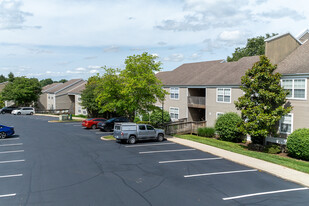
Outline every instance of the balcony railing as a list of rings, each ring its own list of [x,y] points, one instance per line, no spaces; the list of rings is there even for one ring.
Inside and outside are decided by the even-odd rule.
[[[205,108],[205,97],[191,96],[189,96],[188,99],[188,107],[201,108]]]

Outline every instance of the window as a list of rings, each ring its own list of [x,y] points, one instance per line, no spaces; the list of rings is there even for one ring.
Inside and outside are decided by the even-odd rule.
[[[139,130],[146,130],[146,129],[145,125],[139,125]]]
[[[217,112],[216,115],[216,119],[220,118],[218,117],[224,114],[223,112]]]
[[[147,130],[153,130],[155,129],[151,126],[149,125],[145,126],[147,127]]]
[[[170,98],[173,99],[178,100],[179,98],[179,88],[172,88],[174,87],[170,88]]]
[[[217,88],[217,102],[231,103],[229,102],[231,102],[231,89],[229,88]]]
[[[293,114],[288,114],[283,117],[282,118],[280,121],[280,133],[290,134],[293,130]]]
[[[287,98],[294,99],[306,99],[306,86],[307,84],[306,79],[283,79],[282,82],[282,86],[284,89],[289,91],[289,93],[287,96]]]
[[[179,108],[174,107],[170,107],[170,115],[171,119],[178,119],[179,117]]]

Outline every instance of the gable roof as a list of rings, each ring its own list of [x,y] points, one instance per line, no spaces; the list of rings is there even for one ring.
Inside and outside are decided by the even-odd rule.
[[[48,85],[47,85],[42,88],[42,92],[44,93],[45,92],[49,92],[47,91],[53,88],[55,88],[63,84],[64,83],[53,83]]]
[[[254,56],[250,57],[244,57],[239,60],[235,62],[222,62],[222,60],[204,62],[184,64],[172,71],[166,72],[161,72],[156,75],[162,82],[166,86],[205,86],[228,85],[233,85],[237,86],[241,84],[241,77],[246,74],[244,73],[249,69],[259,60],[259,56]]]
[[[87,81],[83,81],[79,83],[70,89],[70,90],[65,92],[65,93],[70,94],[81,94],[81,93],[85,88],[85,84],[86,86]]]
[[[290,36],[297,42],[301,45],[302,43],[299,39],[295,37],[290,33],[284,33],[286,34],[277,35],[266,39],[263,41],[267,42],[274,41],[272,40],[278,39],[285,36],[289,35]]]
[[[305,74],[309,74],[309,60],[308,56],[309,52],[309,43],[308,41],[304,43],[283,60],[279,63],[278,62],[278,67],[276,71],[282,74],[301,74],[301,73]]]
[[[80,79],[72,79],[64,83],[59,83],[61,84],[55,85],[56,86],[49,88],[51,89],[46,90],[46,92],[51,93],[57,94],[58,93],[78,83],[85,80]]]

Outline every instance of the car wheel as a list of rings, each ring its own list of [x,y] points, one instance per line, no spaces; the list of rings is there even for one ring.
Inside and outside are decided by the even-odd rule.
[[[162,142],[164,139],[164,135],[163,134],[159,134],[157,138],[158,143],[159,142]]]
[[[136,137],[134,136],[130,136],[128,140],[128,143],[131,144],[135,144],[136,142]]]
[[[95,124],[91,126],[92,129],[96,129],[96,125]]]
[[[7,134],[5,132],[1,132],[0,135],[1,140],[2,139],[6,138]]]
[[[33,112],[30,112],[30,115],[33,115]]]
[[[0,112],[3,114],[5,114],[5,111]]]
[[[21,115],[20,111],[19,113],[18,111],[17,115]]]

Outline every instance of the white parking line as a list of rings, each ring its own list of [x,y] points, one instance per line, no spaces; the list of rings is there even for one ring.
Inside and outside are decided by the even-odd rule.
[[[9,140],[17,140],[21,138],[8,138],[6,139],[1,139],[0,141]]]
[[[74,125],[72,126],[77,126],[81,127],[83,125]]]
[[[177,144],[175,143],[158,143],[154,144],[150,144],[138,145],[134,145],[126,146],[124,146],[129,148],[130,147],[138,147],[153,146],[164,145]]]
[[[289,192],[293,191],[308,190],[309,188],[305,187],[303,188],[298,188],[290,189],[282,190],[272,191],[266,192],[256,193],[244,195],[236,196],[232,197],[222,198],[223,200],[227,200],[238,199],[247,197],[258,196],[272,194],[278,193]]]
[[[180,149],[178,150],[168,150],[154,151],[140,152],[138,153],[140,154],[155,153],[160,153],[169,152],[173,152],[188,151],[192,151],[196,149]]]
[[[221,172],[209,173],[199,174],[191,175],[187,175],[183,176],[186,178],[191,177],[206,176],[215,175],[226,174],[239,173],[250,172],[254,172],[258,170],[256,169],[252,169],[250,170],[245,170],[231,171]]]
[[[7,161],[0,161],[0,164],[7,163],[12,163],[19,162],[23,162],[26,160],[11,160]]]
[[[13,175],[8,175],[0,176],[0,178],[4,178],[15,177],[23,176],[23,174],[17,174]]]
[[[0,152],[0,154],[11,153],[13,153],[24,152],[24,150],[18,150],[14,151],[8,151]]]
[[[17,143],[15,144],[5,144],[1,145],[0,143],[0,147],[5,146],[16,146],[23,145],[23,143]]]
[[[10,194],[0,195],[0,198],[5,197],[9,197],[16,196],[16,193],[12,194]]]
[[[218,157],[216,158],[210,158],[194,159],[190,159],[178,160],[162,161],[158,162],[161,164],[168,163],[185,162],[198,161],[202,161],[213,160],[224,159],[219,157]]]

